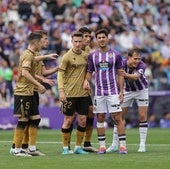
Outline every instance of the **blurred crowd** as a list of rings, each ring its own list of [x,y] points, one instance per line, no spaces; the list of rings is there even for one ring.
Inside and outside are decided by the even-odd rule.
[[[58,65],[63,54],[72,46],[71,41],[71,33],[75,30],[83,26],[87,26],[92,30],[93,34],[98,28],[103,27],[107,28],[109,32],[109,45],[121,53],[123,57],[126,57],[128,50],[134,47],[139,47],[142,51],[142,58],[147,66],[146,73],[150,86],[150,90],[170,90],[170,2],[167,0],[0,0],[0,107],[8,107],[12,106],[13,100],[13,91],[15,87],[15,83],[17,76],[17,67],[21,53],[27,46],[27,35],[32,31],[42,29],[48,31],[49,41],[48,48],[41,53],[44,54],[55,52],[60,55],[60,56],[56,62],[48,60],[44,62],[47,68]],[[51,87],[47,86],[48,89],[46,93],[40,96],[40,106],[54,106],[59,104],[58,98],[57,83],[56,86]],[[48,78],[56,78],[56,75],[54,75]],[[95,38],[93,37],[93,41],[95,42]]]

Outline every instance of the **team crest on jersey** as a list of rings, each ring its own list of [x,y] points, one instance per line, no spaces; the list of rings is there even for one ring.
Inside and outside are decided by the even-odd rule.
[[[24,63],[23,61],[23,67],[30,67],[30,62],[29,61],[25,61]]]
[[[141,74],[143,74],[143,69],[139,69],[138,73],[139,72]]]
[[[111,58],[116,54],[111,53],[109,53],[109,58]]]

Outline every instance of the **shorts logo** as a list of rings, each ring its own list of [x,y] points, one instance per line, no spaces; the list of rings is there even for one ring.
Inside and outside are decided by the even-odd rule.
[[[119,110],[120,104],[115,104],[117,105],[111,105],[111,107],[117,107]]]

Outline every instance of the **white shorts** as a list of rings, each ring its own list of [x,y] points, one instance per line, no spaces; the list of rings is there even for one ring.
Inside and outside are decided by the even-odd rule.
[[[144,90],[137,91],[133,91],[127,92],[125,90],[124,95],[124,100],[121,106],[122,108],[127,107],[132,107],[134,100],[136,100],[138,107],[141,106],[148,106],[149,104],[149,100],[148,89],[144,89]]]
[[[120,104],[120,102],[119,95],[113,95],[109,96],[95,96],[94,99],[94,113],[105,113],[110,112],[108,113],[121,112],[122,110]]]

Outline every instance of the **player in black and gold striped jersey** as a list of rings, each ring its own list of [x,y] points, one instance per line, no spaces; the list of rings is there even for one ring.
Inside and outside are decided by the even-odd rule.
[[[30,134],[29,141],[32,149],[36,149],[36,142],[38,127],[40,121],[40,117],[38,109],[39,108],[34,105],[36,105],[36,101],[34,95],[34,87],[37,86],[38,90],[40,93],[44,93],[46,91],[45,87],[38,82],[35,78],[35,72],[36,66],[34,61],[35,53],[35,52],[40,50],[41,48],[42,40],[41,42],[42,35],[37,33],[30,33],[28,36],[28,43],[29,43],[28,47],[23,53],[21,56],[18,69],[18,78],[16,82],[16,87],[14,91],[14,116],[18,118],[18,122],[15,129],[14,134],[14,138],[13,140],[15,144],[15,150],[14,155],[17,156],[28,156],[27,152],[22,152],[22,141],[24,133],[24,129],[28,124],[29,121],[29,136]]]
[[[87,90],[83,89],[83,84],[86,72],[87,64],[87,53],[83,52],[81,48],[82,48],[83,34],[80,32],[74,32],[72,36],[72,42],[73,46],[67,53],[63,55],[61,63],[58,70],[58,81],[59,95],[60,101],[64,102],[63,103],[62,107],[63,109],[64,119],[62,127],[62,134],[63,150],[62,154],[64,155],[69,154],[69,148],[70,132],[70,127],[72,124],[74,120],[75,115],[74,117],[75,111],[77,114],[78,123],[76,135],[76,140],[74,152],[76,154],[89,154],[83,150],[81,146],[84,137],[86,126],[86,118],[88,114],[88,109],[89,105],[88,96],[89,95]]]
[[[56,72],[57,72],[58,68],[59,67],[55,67],[51,69],[46,69],[44,64],[42,60],[47,59],[56,59],[56,54],[55,53],[41,56],[40,52],[38,51],[35,52],[35,56],[34,58],[35,62],[34,63],[36,68],[35,71],[35,76],[37,80],[41,83],[41,82],[46,83],[52,86],[53,84],[54,86],[54,81],[50,79],[44,77],[52,74]],[[30,154],[34,156],[45,155],[38,150],[37,149],[32,151],[28,148],[29,142],[29,122],[24,131],[24,134],[22,142],[22,150],[24,150],[28,152],[28,154]],[[34,32],[38,33],[42,35],[41,41],[42,39],[41,47],[42,49],[46,48],[49,42],[48,41],[47,32],[42,30],[38,30],[40,31],[36,31]],[[35,86],[34,91],[34,96],[36,101],[36,105],[35,106],[39,107],[39,96],[37,86]],[[14,152],[15,144],[14,142],[10,151],[12,155]]]
[[[56,59],[56,53],[54,53],[46,55],[41,55],[40,51],[38,51],[36,52],[35,63],[36,67],[35,76],[37,80],[41,83],[45,83],[51,86],[53,86],[55,84],[54,80],[46,78],[46,76],[48,76],[52,74],[57,72],[58,71],[58,67],[55,67],[50,69],[46,69],[44,64],[43,60],[48,59]],[[29,126],[28,126],[24,133],[25,133],[22,142],[22,149],[28,150],[27,151],[28,153],[34,156],[36,156],[45,155],[38,150],[30,151],[29,146],[28,148],[29,142],[29,134],[28,130]],[[34,32],[41,33],[42,37],[41,41],[42,39],[41,49],[45,49],[49,43],[48,39],[47,32],[43,30],[39,30]],[[34,96],[37,102],[37,108],[39,105],[39,96],[38,91],[36,86],[35,85],[34,92]]]
[[[96,152],[99,150],[95,148],[91,145],[91,138],[93,130],[94,115],[93,110],[93,104],[90,94],[89,96],[89,110],[86,123],[85,137],[84,140],[84,148],[82,148],[86,151],[91,152]],[[91,42],[92,42],[92,38],[91,31],[88,27],[81,27],[78,31],[82,33],[83,35],[83,39],[82,50],[87,53],[88,56],[91,50],[92,50],[90,46]],[[70,132],[71,130],[70,134],[71,133],[73,128],[73,123],[70,127]],[[76,119],[76,114],[75,117]],[[69,148],[70,150],[70,145]]]

